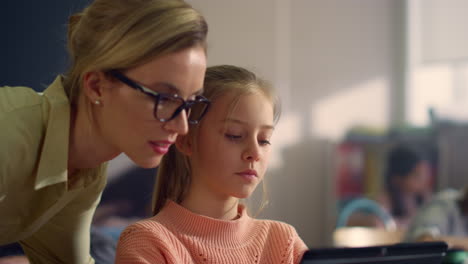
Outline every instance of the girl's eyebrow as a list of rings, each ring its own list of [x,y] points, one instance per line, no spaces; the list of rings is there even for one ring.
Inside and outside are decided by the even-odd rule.
[[[231,118],[227,118],[221,121],[224,122],[229,122],[238,124],[243,125],[248,125],[248,123],[244,121],[237,119]],[[273,125],[267,124],[265,124],[260,126],[263,130],[264,129],[274,130],[275,127]]]

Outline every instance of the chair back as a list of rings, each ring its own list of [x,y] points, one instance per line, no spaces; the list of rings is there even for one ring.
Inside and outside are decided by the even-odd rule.
[[[375,215],[382,221],[384,225],[386,230],[396,230],[396,223],[392,216],[385,210],[376,202],[370,199],[366,198],[355,198],[346,204],[340,212],[338,216],[336,227],[338,228],[343,227],[347,225],[348,220],[353,213],[360,211],[365,211]]]
[[[333,242],[335,247],[364,247],[371,246],[388,245],[398,243],[402,241],[404,233],[402,230],[393,230],[391,231],[380,228],[368,227],[341,227],[336,229],[333,233]]]
[[[333,233],[333,242],[335,247],[360,247],[386,245],[402,242],[403,238],[404,232],[396,229],[396,222],[390,214],[376,202],[367,198],[355,198],[346,204],[340,212],[338,217],[335,231]],[[360,211],[364,211],[372,214],[378,217],[384,225],[384,228],[374,227],[347,226],[349,218],[355,213]]]

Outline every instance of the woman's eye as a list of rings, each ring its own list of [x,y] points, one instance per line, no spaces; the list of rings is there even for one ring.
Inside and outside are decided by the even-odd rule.
[[[271,145],[271,142],[268,140],[260,140],[259,143],[261,145]]]
[[[175,100],[174,99],[169,97],[161,96],[160,98],[159,96],[158,104],[161,105],[168,105],[173,104]]]
[[[225,137],[231,140],[237,140],[241,138],[241,135],[227,134],[226,132]]]

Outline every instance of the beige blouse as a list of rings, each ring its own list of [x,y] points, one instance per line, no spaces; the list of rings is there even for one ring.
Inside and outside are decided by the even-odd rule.
[[[42,94],[25,87],[0,87],[0,245],[20,241],[31,263],[95,263],[90,255],[90,231],[91,221],[106,182],[105,173],[106,163],[94,169],[79,171],[72,183],[67,176],[68,151],[70,116],[70,105],[63,88],[60,75]]]

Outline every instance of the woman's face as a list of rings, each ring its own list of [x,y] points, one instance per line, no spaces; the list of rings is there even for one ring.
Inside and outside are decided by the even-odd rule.
[[[266,171],[269,160],[271,148],[270,142],[273,131],[273,110],[272,103],[263,95],[256,93],[241,96],[235,108],[230,110],[230,104],[233,99],[233,95],[225,95],[215,100],[202,122],[196,137],[196,143],[193,147],[190,159],[192,166],[192,180],[190,193],[211,199],[247,198],[252,193],[263,178]]]
[[[123,152],[139,166],[145,168],[149,168],[158,166],[162,157],[179,134],[187,134],[188,126],[186,112],[182,111],[175,119],[162,123],[154,117],[155,98],[148,95],[117,80],[109,80],[103,86],[101,97],[101,105],[94,108],[94,114],[99,131],[103,139],[108,144],[119,152]],[[122,72],[122,74],[136,83],[158,93],[177,95],[185,100],[192,99],[202,92],[203,82],[206,66],[206,56],[203,47],[197,46],[156,58],[145,64]]]

